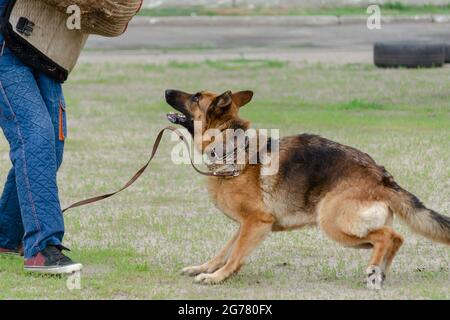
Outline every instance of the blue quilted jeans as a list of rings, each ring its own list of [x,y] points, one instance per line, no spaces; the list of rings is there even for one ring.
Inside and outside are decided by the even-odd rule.
[[[17,249],[23,242],[25,258],[30,258],[43,249],[48,245],[60,245],[64,235],[64,223],[58,194],[57,179],[57,171],[61,164],[63,159],[64,140],[66,136],[65,104],[61,85],[45,75],[34,70],[23,63],[4,46],[3,37],[0,33],[0,125],[9,144],[12,168],[9,172],[0,201],[0,247],[7,249]],[[9,0],[0,0],[0,15],[4,10],[6,5]]]

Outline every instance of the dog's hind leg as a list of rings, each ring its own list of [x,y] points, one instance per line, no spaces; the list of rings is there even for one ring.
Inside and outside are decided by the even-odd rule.
[[[385,278],[385,274],[389,268],[396,253],[399,249],[403,241],[402,237],[389,226],[386,226],[372,232],[365,237],[367,241],[373,244],[373,253],[368,267],[366,271],[366,277],[367,287],[370,289],[379,290]]]
[[[355,195],[358,195],[358,190],[348,190],[337,195],[330,195],[326,197],[318,207],[318,221],[321,228],[329,236],[336,241],[346,246],[353,247],[373,247],[373,254],[366,272],[366,282],[369,289],[380,290],[385,278],[385,272],[390,265],[401,244],[402,237],[389,226],[386,225],[391,223],[391,213],[387,205],[381,201],[375,201],[355,199]]]
[[[211,274],[204,273],[199,275],[195,278],[196,282],[204,284],[216,284],[222,282],[240,269],[245,259],[265,238],[272,230],[273,221],[269,222],[255,219],[250,217],[241,224],[240,232],[228,261],[222,268]]]
[[[240,228],[214,258],[207,262],[201,265],[197,266],[193,266],[182,269],[181,273],[185,275],[194,276],[203,273],[212,273],[224,266],[231,251],[240,233]]]

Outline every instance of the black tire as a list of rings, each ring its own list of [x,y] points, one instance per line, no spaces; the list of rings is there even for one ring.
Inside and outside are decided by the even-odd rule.
[[[383,43],[379,42],[374,44],[374,62],[376,66],[384,68],[390,68],[401,67],[414,68],[423,67],[425,68],[442,66],[445,63],[446,55],[445,45],[439,43],[417,42],[399,42]]]
[[[450,44],[446,44],[445,47],[445,61],[446,63],[450,63]]]

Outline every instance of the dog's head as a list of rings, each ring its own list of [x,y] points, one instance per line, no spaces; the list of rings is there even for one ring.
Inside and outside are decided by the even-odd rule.
[[[240,108],[249,103],[252,99],[253,95],[253,91],[244,91],[233,93],[230,91],[220,94],[216,94],[207,91],[203,91],[193,94],[183,92],[176,90],[166,90],[166,102],[180,113],[170,113],[166,116],[170,122],[181,125],[187,129],[193,136],[194,132],[194,121],[197,121],[202,127],[202,135],[206,130],[213,129],[228,129],[227,125],[231,127],[239,121],[238,114]]]

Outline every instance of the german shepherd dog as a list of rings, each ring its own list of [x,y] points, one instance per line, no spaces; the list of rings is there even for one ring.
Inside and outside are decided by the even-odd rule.
[[[450,218],[427,208],[418,198],[398,185],[384,167],[377,165],[370,156],[354,148],[331,141],[316,135],[300,134],[301,135],[279,138],[277,155],[279,159],[279,171],[274,175],[262,175],[260,164],[246,164],[239,177],[208,177],[208,190],[216,206],[231,219],[239,223],[239,229],[214,258],[204,264],[183,269],[182,273],[195,277],[196,282],[206,284],[218,284],[239,270],[245,259],[271,232],[297,229],[315,224],[333,240],[347,247],[372,249],[373,253],[366,271],[366,282],[369,289],[380,289],[395,255],[402,245],[404,238],[392,228],[393,216],[398,215],[414,232],[438,242],[450,245]],[[229,128],[247,130],[251,123],[239,117],[239,110],[253,99],[252,91],[232,93],[228,91],[219,95],[205,91],[192,94],[174,90],[166,90],[166,102],[180,113],[167,114],[170,122],[184,126],[192,135],[194,131],[194,121],[201,121],[203,132],[213,128],[223,131]],[[195,144],[202,153],[206,144]]]

